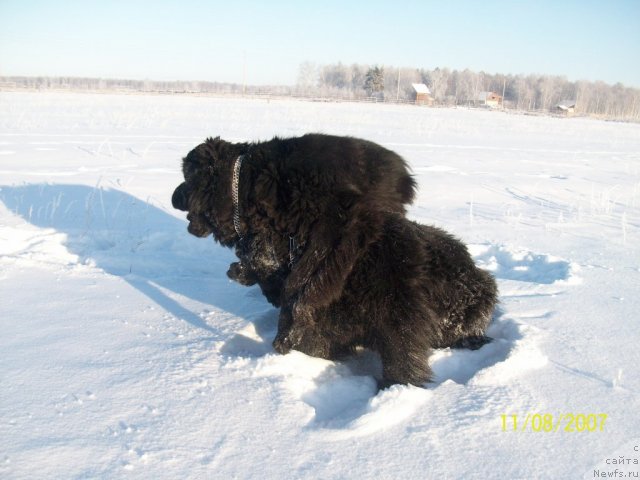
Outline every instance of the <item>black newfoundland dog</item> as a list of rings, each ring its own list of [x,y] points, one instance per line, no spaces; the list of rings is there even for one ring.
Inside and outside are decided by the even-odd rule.
[[[477,348],[488,340],[484,335],[496,302],[497,290],[491,275],[476,268],[463,243],[436,228],[416,224],[404,218],[404,205],[414,200],[415,184],[402,157],[382,147],[361,139],[310,134],[299,138],[275,139],[267,142],[235,144],[212,138],[191,151],[183,161],[184,182],[176,188],[172,200],[174,207],[188,212],[189,232],[202,238],[211,234],[223,245],[235,248],[240,261],[231,265],[227,275],[245,285],[259,284],[268,301],[281,308],[274,348],[282,354],[294,349],[315,356],[336,360],[362,346],[380,353],[383,366],[382,386],[398,383],[421,385],[430,379],[428,360],[431,349],[445,346]]]

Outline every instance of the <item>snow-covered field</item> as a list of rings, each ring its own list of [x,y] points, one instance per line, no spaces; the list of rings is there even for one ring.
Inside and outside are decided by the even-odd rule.
[[[0,478],[201,478],[278,479],[595,478],[601,472],[639,472],[640,424],[640,125],[511,115],[494,112],[369,105],[179,97],[0,92]],[[225,274],[233,252],[187,234],[184,214],[171,209],[170,195],[180,180],[180,158],[208,135],[238,142],[301,134],[313,131],[364,137],[397,151],[408,160],[420,184],[419,197],[408,216],[445,228],[465,240],[479,265],[493,271],[499,282],[501,303],[489,332],[494,341],[477,351],[437,351],[431,359],[437,377],[423,389],[398,385],[377,394],[374,377],[380,365],[371,353],[343,363],[324,361],[295,352],[281,357],[271,347],[278,316],[257,290],[229,282]]]

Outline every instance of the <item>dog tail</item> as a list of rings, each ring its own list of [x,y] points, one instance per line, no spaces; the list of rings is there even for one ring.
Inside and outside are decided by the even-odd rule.
[[[397,185],[396,190],[400,195],[400,197],[402,204],[410,204],[414,201],[416,193],[417,187],[417,183],[414,179],[412,175],[407,174],[400,177]]]
[[[489,324],[491,320],[498,302],[498,291],[496,282],[493,276],[488,272],[477,267],[478,279],[477,287],[479,290],[475,300],[475,304],[468,313],[468,316],[475,319],[473,322],[477,332],[484,332]]]

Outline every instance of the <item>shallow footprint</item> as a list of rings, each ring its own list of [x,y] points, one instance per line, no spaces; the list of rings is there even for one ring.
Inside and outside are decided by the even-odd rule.
[[[437,385],[449,380],[462,384],[501,383],[532,369],[537,368],[547,363],[547,359],[537,347],[540,331],[534,327],[519,322],[511,318],[503,318],[501,314],[492,322],[487,331],[487,335],[492,338],[491,342],[486,344],[477,350],[457,349],[448,348],[436,350],[431,357],[430,363],[434,373],[434,380]]]
[[[577,281],[578,265],[551,255],[534,253],[524,249],[520,249],[503,245],[483,244],[468,245],[469,251],[478,265],[482,268],[488,270],[499,280],[513,280],[521,282],[549,285],[561,282]]]
[[[258,358],[273,352],[272,341],[276,334],[277,328],[278,314],[277,310],[270,310],[263,314],[240,331],[234,335],[221,346],[220,353],[226,356],[235,357],[243,357]]]

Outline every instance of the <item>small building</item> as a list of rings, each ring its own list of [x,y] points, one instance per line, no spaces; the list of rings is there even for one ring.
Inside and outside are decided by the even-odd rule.
[[[568,116],[573,115],[575,112],[576,102],[571,100],[563,100],[556,105],[553,110],[555,114],[556,113],[561,115]]]
[[[479,92],[477,100],[477,105],[484,106],[492,108],[496,108],[502,105],[503,97],[493,92],[485,91],[487,92]]]
[[[432,105],[434,100],[431,94],[430,90],[426,85],[421,83],[417,84],[413,83],[412,86],[415,92],[415,105]]]

